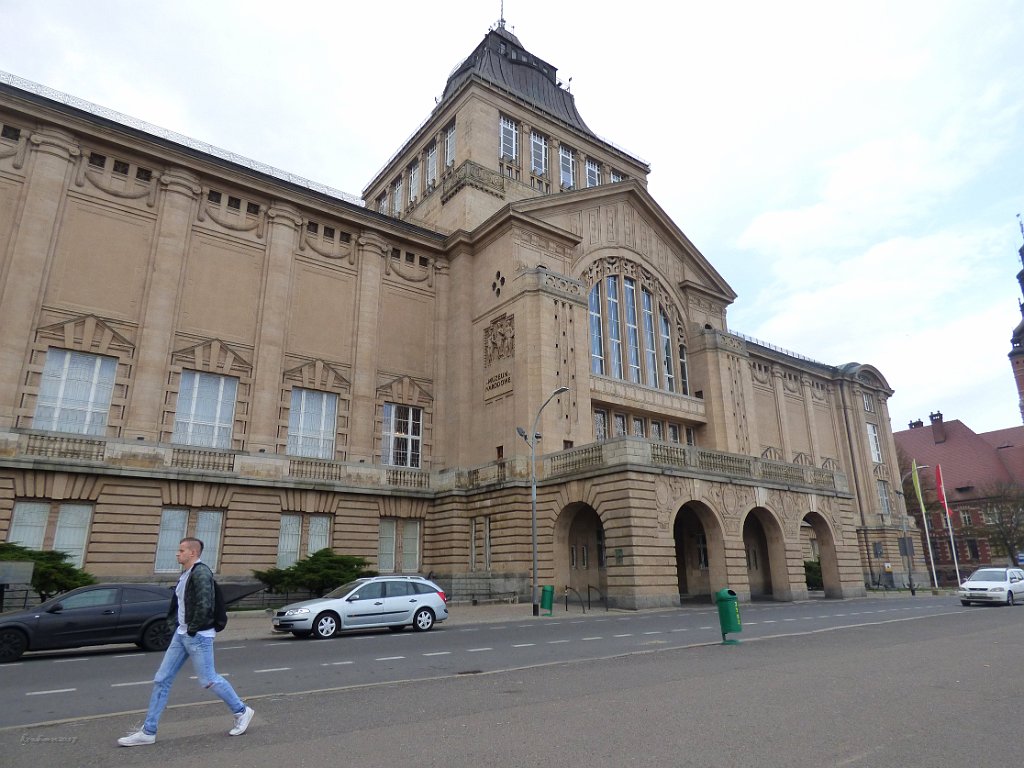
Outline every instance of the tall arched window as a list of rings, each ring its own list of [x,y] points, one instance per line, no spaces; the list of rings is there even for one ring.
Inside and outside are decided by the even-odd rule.
[[[589,297],[590,348],[592,373],[681,394],[688,394],[685,343],[680,330],[671,319],[677,315],[663,291],[658,291],[652,277],[637,266],[616,260],[610,260],[603,266],[622,265],[628,267],[611,275],[606,271],[593,282]]]

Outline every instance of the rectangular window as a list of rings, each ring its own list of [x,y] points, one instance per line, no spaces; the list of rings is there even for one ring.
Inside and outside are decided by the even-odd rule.
[[[574,186],[575,172],[575,155],[571,148],[564,146],[559,146],[560,164],[560,182],[563,189],[572,189]]]
[[[182,371],[172,438],[172,442],[192,446],[227,449],[231,447],[235,401],[238,378],[185,369]]]
[[[609,174],[610,182],[613,183],[621,182],[624,179],[621,173],[613,169]]]
[[[409,180],[408,189],[408,201],[410,205],[415,202],[419,189],[419,165],[418,161],[413,161],[408,167],[407,171]]]
[[[490,517],[484,517],[484,530],[483,534],[484,538],[483,544],[484,568],[489,571],[491,568],[491,521]]]
[[[603,375],[605,371],[605,363],[603,345],[603,338],[601,304],[599,284],[593,287],[589,295],[589,309],[591,360],[591,369],[594,374]]]
[[[862,393],[864,406],[864,410],[867,412],[872,413],[874,412],[874,402],[872,394],[866,393]]]
[[[976,539],[966,539],[965,542],[969,559],[974,560],[980,560],[980,550]]]
[[[34,550],[54,550],[68,555],[68,562],[76,568],[83,567],[87,539],[92,513],[92,505],[68,503],[58,505],[48,501],[35,502],[18,502],[14,504],[7,541]],[[50,525],[51,511],[56,508],[55,526],[48,532],[52,535],[52,545],[47,535]]]
[[[15,502],[8,534],[8,542],[38,551],[43,549],[50,506],[49,502]]]
[[[882,516],[888,518],[891,514],[891,510],[888,486],[887,482],[883,480],[876,480]]]
[[[117,363],[116,358],[89,354],[50,347],[47,352],[32,425],[36,429],[92,435],[101,435],[105,432],[114,384]]]
[[[658,387],[658,352],[654,319],[654,305],[653,296],[650,291],[644,288],[641,292],[645,363],[646,385],[653,387]]]
[[[301,514],[281,514],[280,521],[279,540],[276,564],[278,568],[286,568],[298,561],[299,557],[301,537]]]
[[[68,562],[76,568],[82,568],[84,561],[85,549],[92,512],[92,506],[79,504],[60,504],[52,549],[65,553],[69,558]]]
[[[973,520],[971,512],[967,511],[963,511],[960,513],[961,523],[962,526],[969,527],[973,525]]]
[[[706,535],[703,532],[696,535],[697,561],[699,570],[708,570],[709,564],[708,552]]]
[[[436,143],[431,143],[426,150],[426,183],[430,188],[436,183],[437,177],[437,147]]]
[[[637,312],[636,291],[636,284],[633,278],[627,277],[623,279],[624,287],[624,309],[626,329],[629,377],[630,381],[637,384],[641,383],[640,337]]]
[[[188,509],[164,509],[162,513],[157,545],[155,564],[154,568],[155,572],[177,572],[181,570],[176,558],[179,542],[187,535]]]
[[[445,129],[444,145],[445,153],[445,166],[450,168],[454,166],[455,162],[456,142],[456,133],[455,124],[453,123]]]
[[[217,571],[219,567],[219,561],[223,512],[216,510],[199,510],[196,514],[194,536],[203,542],[204,546],[201,558],[213,571]]]
[[[662,371],[664,383],[664,387],[667,391],[676,392],[672,350],[671,327],[667,316],[664,311],[660,311],[660,330],[662,350]]]
[[[418,468],[421,463],[422,421],[422,408],[389,403],[385,403],[382,430],[382,464]]]
[[[420,523],[418,520],[404,520],[402,526],[402,571],[407,573],[416,572],[419,568],[420,557],[419,557]]]
[[[594,434],[596,442],[608,439],[608,423],[607,412],[603,410],[596,410],[593,412],[594,428]]]
[[[306,550],[308,555],[330,547],[330,517],[326,515],[314,515],[309,517],[308,541]]]
[[[880,440],[878,432],[878,427],[874,424],[868,423],[867,428],[869,444],[872,460],[875,463],[882,463],[882,454]]]
[[[678,444],[680,441],[680,427],[675,424],[670,424],[668,428],[669,442]]]
[[[632,436],[642,438],[646,437],[645,424],[644,420],[639,417],[632,417]]]
[[[598,162],[591,159],[587,159],[586,164],[587,187],[592,187],[597,186],[601,183],[600,166]]]
[[[679,390],[682,395],[689,395],[688,386],[688,374],[686,350],[685,345],[681,343],[678,345],[680,369],[680,381]]]
[[[662,422],[658,421],[651,421],[650,426],[650,436],[652,440],[661,441],[664,439],[663,426]]]
[[[378,571],[382,573],[394,572],[395,568],[396,542],[396,521],[392,519],[381,519],[379,525],[378,562]]]
[[[689,446],[697,446],[696,435],[696,431],[693,427],[687,426],[685,429],[686,444]]]
[[[388,198],[387,193],[380,195],[377,201],[377,209],[378,213],[385,214],[385,216],[388,212]]]
[[[543,135],[536,132],[531,132],[531,171],[538,176],[542,176],[548,173],[548,147],[547,138]]]
[[[518,124],[510,118],[502,116],[500,120],[500,158],[513,161],[518,160]]]
[[[626,417],[622,414],[614,414],[614,437],[617,438],[626,436]]]
[[[403,182],[401,177],[400,177],[394,181],[391,194],[392,206],[392,215],[398,216],[402,213],[403,191]]]
[[[335,439],[337,423],[337,395],[332,393],[293,387],[289,415],[287,450],[288,455],[325,459],[332,460],[335,456]]]
[[[610,375],[619,379],[623,378],[622,332],[621,334],[618,289],[618,277],[613,275],[605,278],[606,292],[606,298],[608,309],[608,331],[609,349],[611,358]]]

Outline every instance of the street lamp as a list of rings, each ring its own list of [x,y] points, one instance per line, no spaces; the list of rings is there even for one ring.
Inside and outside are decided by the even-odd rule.
[[[907,568],[909,587],[912,596],[916,594],[912,574],[912,556],[909,542],[907,538],[907,518],[908,514],[905,500],[905,496],[902,490],[904,481],[921,468],[928,468],[930,465],[924,465],[918,466],[915,464],[914,468],[903,474],[900,481],[900,486],[898,492],[901,498],[904,508],[902,518],[902,533],[904,552],[907,563]],[[930,540],[928,540],[927,527],[927,521],[923,520],[926,528],[926,539],[928,542],[930,552]]]
[[[530,447],[531,491],[531,535],[532,557],[532,616],[539,616],[538,589],[538,555],[537,532],[537,490],[536,467],[536,444],[541,438],[541,434],[537,430],[542,411],[555,397],[569,391],[568,386],[561,386],[552,392],[538,410],[534,420],[532,429],[528,436],[525,430],[521,427],[516,428],[517,433]]]

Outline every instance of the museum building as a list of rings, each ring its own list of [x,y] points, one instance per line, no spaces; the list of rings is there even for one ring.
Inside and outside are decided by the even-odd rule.
[[[252,581],[252,570],[286,566],[322,548],[364,557],[379,572],[430,574],[458,600],[531,595],[533,577],[563,594],[626,608],[680,604],[731,587],[742,600],[806,598],[805,560],[820,559],[825,596],[862,596],[876,569],[869,543],[894,534],[886,523],[899,474],[887,406],[892,389],[870,364],[826,365],[728,330],[726,314],[737,294],[646,189],[650,165],[594,134],[551,65],[530,52],[499,22],[454,71],[430,115],[357,198],[0,72],[0,540],[67,552],[74,563],[101,579],[155,581],[176,579],[178,539],[193,534],[207,542],[205,559],[225,582]]]

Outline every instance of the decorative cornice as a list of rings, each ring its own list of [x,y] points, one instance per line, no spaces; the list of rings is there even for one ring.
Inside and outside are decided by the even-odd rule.
[[[67,161],[82,154],[80,148],[72,134],[54,128],[46,127],[31,134],[29,140],[37,152],[51,154]]]

